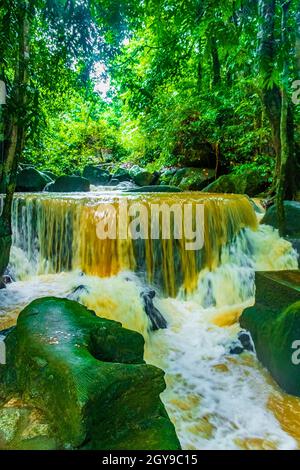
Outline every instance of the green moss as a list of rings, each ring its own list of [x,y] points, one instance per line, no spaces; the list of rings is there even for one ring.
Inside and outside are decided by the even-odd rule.
[[[153,179],[153,174],[137,165],[132,166],[129,171],[130,176],[137,185],[142,186],[146,186],[150,185]]]
[[[80,304],[66,299],[44,298],[33,302],[20,313],[16,329],[7,337],[7,365],[0,369],[1,375],[7,391],[18,391],[27,401],[44,412],[57,438],[65,448],[77,448],[88,442],[92,448],[112,448],[122,434],[125,448],[139,449],[139,444],[132,438],[131,427],[139,436],[139,431],[144,434],[144,423],[151,419],[158,424],[148,429],[150,434],[154,431],[159,434],[160,449],[170,446],[170,436],[172,436],[172,449],[180,448],[173,426],[167,417],[158,395],[165,389],[164,375],[161,370],[145,364],[143,360],[144,341],[141,335],[125,329],[117,322],[99,318]],[[166,421],[167,434],[161,426],[162,416]],[[153,442],[150,435],[149,442]]]
[[[291,273],[285,277],[283,272],[278,281],[274,276],[269,278],[268,273],[259,275],[257,287],[256,302],[255,306],[245,310],[240,320],[241,326],[250,331],[254,342],[258,358],[268,369],[274,378],[283,389],[289,393],[300,396],[300,366],[293,363],[292,356],[294,352],[293,343],[300,340],[300,292],[288,283]]]
[[[226,175],[222,176],[208,186],[203,190],[204,192],[217,193],[225,193],[246,194],[251,197],[256,196],[266,188],[266,181],[261,175],[258,169],[251,169],[246,171],[242,174],[237,174],[233,173]]]

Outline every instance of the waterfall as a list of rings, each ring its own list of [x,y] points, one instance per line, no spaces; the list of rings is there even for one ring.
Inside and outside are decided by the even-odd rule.
[[[97,196],[16,195],[13,206],[13,245],[12,264],[17,263],[22,264],[26,272],[42,274],[79,270],[89,275],[108,277],[127,270],[136,272],[148,283],[158,288],[163,294],[174,297],[179,293],[190,294],[199,290],[199,280],[206,274],[202,291],[206,291],[206,298],[201,301],[208,303],[209,285],[212,275],[208,274],[214,272],[230,262],[238,267],[240,279],[235,281],[250,285],[250,291],[253,284],[245,273],[249,271],[248,267],[266,256],[272,238],[273,250],[281,243],[281,252],[277,252],[271,269],[292,268],[295,264],[295,256],[292,252],[290,244],[279,238],[277,233],[270,228],[259,228],[256,216],[250,200],[246,196],[226,195],[214,195],[197,193],[187,194],[127,196],[127,202],[141,204],[146,211],[146,217],[150,220],[152,208],[158,205],[168,207],[192,205],[192,223],[197,223],[195,207],[200,205],[203,209],[203,219],[201,227],[203,232],[203,248],[196,250],[186,250],[186,234],[179,240],[173,236],[182,227],[176,227],[176,223],[182,225],[182,219],[177,220],[173,215],[169,239],[163,238],[161,230],[157,239],[151,238],[151,222],[147,219],[143,238],[135,239],[129,238],[99,239],[97,227],[103,217],[117,227],[124,222],[118,209],[123,202],[125,196],[106,194]],[[130,225],[132,218],[127,212],[125,223]],[[242,299],[249,297],[249,292],[246,292]],[[20,265],[15,271],[21,272]],[[265,256],[260,256],[263,251]]]
[[[239,330],[238,319],[244,308],[254,303],[255,287],[254,276],[255,270],[297,269],[297,256],[290,243],[280,238],[278,232],[269,226],[259,225],[250,200],[245,196],[211,195],[198,193],[127,196],[128,201],[142,203],[146,209],[143,228],[144,238],[119,238],[102,240],[99,236],[98,223],[104,220],[117,226],[130,224],[132,217],[124,221],[118,210],[125,196],[104,192],[100,194],[78,195],[15,195],[13,207],[13,246],[9,268],[18,280],[0,292],[0,329],[14,325],[20,309],[36,298],[51,295],[62,297],[73,296],[99,316],[119,321],[126,327],[141,332],[145,339],[145,358],[147,362],[163,368],[166,373],[167,388],[162,397],[184,449],[269,449],[296,449],[300,440],[293,426],[297,417],[291,410],[291,398],[278,390],[268,375],[259,365],[253,352],[234,357],[228,352]],[[171,217],[172,238],[165,239],[160,231],[156,239],[151,238],[149,216],[153,204],[172,205],[177,202],[181,206],[192,203],[194,209],[197,204],[203,205],[203,248],[196,250],[186,250],[187,236],[179,239],[173,235],[180,230],[181,220]],[[146,284],[157,292],[153,303],[168,324],[168,329],[151,332],[149,319],[145,313],[142,297]],[[292,409],[300,410],[300,403],[295,398]],[[197,211],[192,211],[192,223],[197,224]]]
[[[182,239],[174,239],[174,229],[169,239],[152,239],[150,233],[146,233],[143,239],[99,239],[97,232],[97,225],[103,216],[111,220],[115,217],[118,226],[120,216],[117,210],[122,200],[122,196],[97,198],[63,197],[44,196],[38,195],[16,196],[13,207],[13,245],[23,251],[28,259],[35,267],[37,273],[54,273],[79,269],[86,273],[102,277],[114,275],[123,270],[137,271],[144,274],[147,282],[161,286],[163,291],[169,295],[175,296],[181,286],[190,292],[196,287],[199,272],[206,267],[210,269],[219,266],[222,248],[229,245],[241,231],[247,227],[257,230],[257,223],[254,211],[249,200],[242,196],[218,196],[204,195],[200,194],[194,195],[155,195],[131,198],[131,202],[142,203],[150,216],[153,205],[164,204],[169,207],[178,204],[183,208],[184,204],[202,205],[204,209],[203,231],[204,245],[201,250],[186,250],[184,234]],[[174,218],[172,228],[178,229]]]

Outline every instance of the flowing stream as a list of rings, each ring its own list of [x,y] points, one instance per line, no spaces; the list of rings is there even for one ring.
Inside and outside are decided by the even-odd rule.
[[[97,235],[97,224],[105,217],[108,222],[116,219],[120,225],[119,207],[125,196],[105,190],[86,195],[16,195],[13,212],[14,242],[9,270],[16,281],[0,292],[0,329],[14,325],[21,309],[34,298],[51,295],[74,298],[93,310],[100,316],[120,321],[126,327],[141,332],[145,339],[145,360],[165,369],[167,386],[162,398],[184,449],[297,449],[300,445],[300,431],[297,427],[300,417],[300,400],[283,393],[257,361],[254,353],[246,352],[240,355],[230,355],[230,349],[240,329],[238,319],[244,308],[253,304],[255,296],[254,270],[297,269],[297,257],[290,244],[279,237],[277,232],[270,227],[258,225],[256,215],[249,199],[242,196],[211,195],[198,193],[128,196],[130,203],[139,202],[149,209],[154,204],[201,204],[204,208],[203,233],[204,245],[201,250],[187,251],[183,240],[147,237],[143,240],[121,239],[101,241]],[[156,289],[155,305],[168,322],[168,328],[153,332],[142,304],[141,295],[147,285]]]

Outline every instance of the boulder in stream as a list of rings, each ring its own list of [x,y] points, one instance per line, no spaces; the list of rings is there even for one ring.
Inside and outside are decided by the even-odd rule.
[[[144,307],[145,312],[150,320],[151,324],[151,328],[153,332],[154,331],[161,329],[166,329],[167,327],[167,322],[161,313],[154,305],[153,300],[156,295],[155,291],[150,289],[148,289],[142,292],[141,293],[141,298],[143,299]]]
[[[59,192],[63,193],[74,192],[86,192],[90,191],[90,182],[85,178],[78,176],[61,176],[54,182],[50,183],[46,186],[45,191],[50,192]]]
[[[300,396],[300,271],[283,271],[282,272],[256,273],[256,302],[254,306],[245,310],[240,319],[241,326],[250,332],[254,343],[258,359],[270,372],[282,389],[291,394]]]
[[[266,179],[262,177],[258,169],[254,168],[243,172],[243,174],[239,174],[231,173],[220,177],[216,180],[203,189],[203,192],[212,193],[224,193],[245,194],[251,197],[255,196],[266,190],[267,186]]]
[[[113,174],[113,178],[117,180],[120,184],[120,182],[129,181],[133,181],[129,171],[125,168],[119,167]]]
[[[288,237],[292,239],[300,239],[300,202],[292,201],[284,201],[285,217],[284,236]],[[261,222],[263,224],[270,225],[274,227],[274,228],[278,228],[277,214],[276,205],[272,205],[267,211],[264,217]]]
[[[135,183],[140,186],[146,186],[151,185],[152,181],[153,181],[154,175],[148,171],[142,168],[137,165],[134,165],[134,166],[130,168],[129,173],[130,176],[134,182]]]
[[[199,191],[206,187],[215,177],[215,170],[206,168],[202,168],[182,167],[184,168],[168,169],[163,171],[160,177],[160,184],[174,186],[178,188],[183,191],[191,191],[189,190]]]
[[[172,424],[158,395],[165,389],[164,372],[153,366],[145,364],[143,357],[144,340],[140,334],[123,328],[120,323],[100,318],[83,306],[71,300],[48,297],[36,300],[26,307],[19,316],[16,328],[6,337],[7,361],[6,365],[0,367],[0,382],[3,386],[6,395],[18,393],[32,406],[36,407],[44,414],[60,448],[76,449],[127,450],[175,450],[181,448]]]
[[[109,182],[111,178],[111,176],[108,170],[100,167],[98,166],[89,165],[84,168],[83,173],[83,177],[87,179],[90,183],[91,184],[97,186],[108,185]]]
[[[25,168],[20,171],[17,176],[16,188],[16,192],[39,192],[43,191],[47,184],[52,182],[52,179],[46,174],[39,171],[34,168]]]

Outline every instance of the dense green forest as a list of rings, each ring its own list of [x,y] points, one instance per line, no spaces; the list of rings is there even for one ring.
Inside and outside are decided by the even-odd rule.
[[[244,177],[260,182],[258,189],[272,199],[277,191],[279,212],[283,213],[280,200],[296,198],[299,176],[299,137],[300,107],[299,103],[300,7],[297,0],[228,0],[224,2],[213,0],[123,0],[1,0],[0,17],[0,80],[5,83],[7,94],[6,105],[1,106],[1,188],[7,195],[1,223],[2,236],[10,234],[8,221],[17,172],[24,165],[34,165],[38,170],[50,171],[52,175],[79,174],[87,164],[113,162],[116,166],[136,163],[152,172],[175,167],[210,168],[216,178],[221,175],[231,173],[239,180]],[[249,192],[234,187],[230,192]]]

